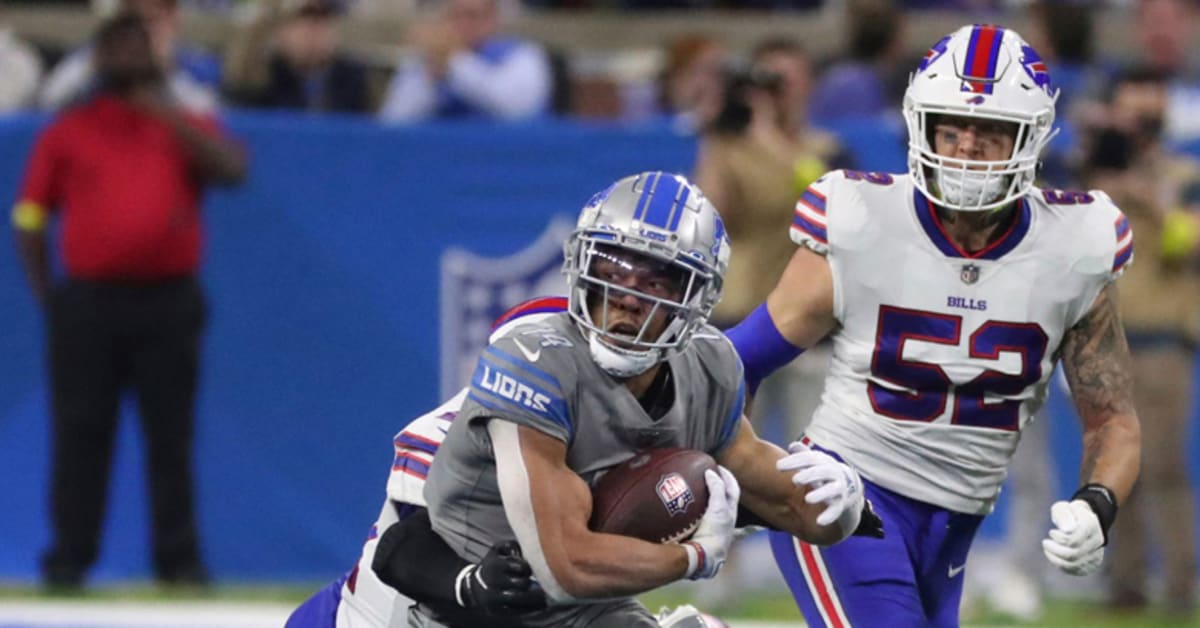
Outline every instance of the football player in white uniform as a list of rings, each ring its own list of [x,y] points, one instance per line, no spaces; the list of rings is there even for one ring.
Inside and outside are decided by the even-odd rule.
[[[809,625],[957,626],[965,560],[979,521],[992,509],[1021,432],[1043,400],[1056,361],[1061,360],[1083,423],[1084,443],[1080,490],[1052,507],[1044,556],[1064,572],[1085,576],[1100,567],[1109,527],[1138,474],[1140,435],[1131,395],[1130,362],[1113,283],[1132,258],[1130,223],[1103,192],[1067,192],[1033,187],[1039,155],[1054,134],[1055,97],[1045,64],[1017,33],[994,25],[965,26],[935,44],[912,77],[902,105],[909,136],[907,175],[834,171],[817,180],[799,199],[790,236],[800,246],[767,302],[730,332],[752,383],[829,334],[835,351],[822,402],[794,455],[779,462],[780,469],[797,469],[796,482],[810,482],[804,467],[825,456],[839,457],[861,473],[867,494],[886,523],[886,538],[853,537],[833,547],[815,547],[782,533],[772,533],[772,549]]]
[[[427,518],[423,493],[430,464],[468,393],[466,387],[438,407],[412,421],[393,437],[394,462],[387,480],[386,497],[376,522],[372,525],[356,566],[336,581],[316,593],[291,615],[286,628],[382,628],[407,625],[409,608],[414,601],[379,579],[372,566],[376,559],[383,570],[392,562],[397,569],[407,563],[417,565],[421,575],[419,590],[408,592],[417,598],[425,594],[452,601],[465,608],[498,615],[543,607],[546,598],[531,582],[529,566],[509,544],[500,544],[478,565],[458,558],[428,527],[412,519]],[[518,325],[537,321],[553,313],[566,311],[566,298],[544,297],[528,300],[508,310],[493,325],[493,340]],[[459,574],[475,575],[467,579]]]

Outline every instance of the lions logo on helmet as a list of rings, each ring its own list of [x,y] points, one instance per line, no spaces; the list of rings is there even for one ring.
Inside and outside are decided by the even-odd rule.
[[[729,258],[729,242],[717,211],[698,188],[681,175],[662,172],[647,172],[622,179],[592,197],[582,210],[575,230],[564,246],[564,267],[569,287],[569,313],[589,341],[592,356],[603,369],[617,377],[630,377],[642,372],[685,346],[696,330],[706,322],[720,296]],[[597,263],[661,275],[678,293],[677,298],[654,294],[611,281],[596,270]],[[651,308],[640,329],[618,333],[608,325],[609,303],[630,295]],[[667,325],[652,338],[652,321],[659,312],[666,315]]]
[[[974,25],[961,28],[939,42],[931,49],[910,81],[904,99],[903,109],[909,137],[908,166],[914,182],[920,191],[948,209],[962,211],[986,211],[1005,206],[1029,191],[1033,184],[1040,154],[1055,134],[1054,121],[1057,92],[1050,89],[1050,77],[1044,62],[1018,33],[998,26]],[[967,160],[940,156],[934,151],[930,137],[938,116],[970,117],[1014,124],[1016,131],[1013,153],[1007,159],[996,161]]]

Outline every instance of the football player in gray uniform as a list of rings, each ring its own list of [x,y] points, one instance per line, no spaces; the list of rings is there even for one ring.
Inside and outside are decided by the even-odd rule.
[[[655,171],[624,178],[594,196],[583,209],[565,248],[569,312],[513,328],[492,342],[481,357],[462,406],[433,462],[424,491],[433,530],[462,558],[479,563],[497,543],[514,539],[551,605],[545,610],[519,615],[520,626],[657,626],[653,616],[631,596],[679,579],[711,578],[722,564],[732,538],[739,504],[758,521],[814,544],[832,544],[854,533],[881,534],[881,524],[864,501],[860,477],[852,468],[829,456],[814,456],[804,473],[781,472],[776,465],[788,452],[757,437],[744,416],[745,388],[741,363],[730,342],[706,321],[719,298],[730,251],[720,217],[701,192],[681,176]],[[588,530],[592,484],[607,470],[646,448],[682,446],[711,453],[721,466],[705,478],[710,498],[704,515],[686,543],[656,543]],[[450,617],[437,604],[423,602],[413,609],[409,625],[429,626],[470,624]]]

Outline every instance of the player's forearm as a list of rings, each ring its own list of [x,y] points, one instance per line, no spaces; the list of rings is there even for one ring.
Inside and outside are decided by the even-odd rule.
[[[569,597],[577,600],[619,597],[639,594],[685,577],[689,566],[688,555],[681,545],[651,543],[630,537],[589,532],[570,544],[557,564],[551,568],[560,587]],[[548,591],[553,600],[557,597]]]
[[[161,113],[174,130],[176,136],[191,158],[197,172],[206,179],[218,184],[229,185],[239,184],[245,179],[247,170],[247,160],[244,151],[234,142],[223,138],[212,136],[192,126],[183,116],[181,112],[171,109]]]
[[[1084,442],[1084,455],[1081,467],[1081,477],[1084,483],[1098,483],[1113,491],[1119,503],[1127,496],[1137,478],[1140,447],[1140,430],[1133,402],[1133,383],[1131,359],[1117,304],[1117,288],[1111,283],[1098,296],[1090,311],[1065,335],[1062,350],[1063,368],[1078,412],[1083,422]]]
[[[836,522],[826,526],[821,526],[816,523],[816,517],[822,511],[819,505],[809,504],[804,501],[804,489],[793,485],[786,495],[769,499],[757,499],[743,492],[742,503],[771,527],[788,533],[807,543],[818,545],[831,545],[844,539],[850,533],[842,530]]]
[[[1098,422],[1096,427],[1086,430],[1083,437],[1084,449],[1080,475],[1081,484],[1100,484],[1112,490],[1120,504],[1126,500],[1137,478],[1140,465],[1140,427],[1136,415],[1132,414],[1113,415],[1102,422]]]
[[[396,523],[384,532],[388,542],[380,541],[373,559],[372,569],[382,582],[414,600],[449,605],[459,604],[456,598],[456,578],[469,563],[460,557],[432,529],[427,510],[419,507],[413,515]]]
[[[34,298],[40,303],[45,303],[49,291],[51,278],[47,239],[44,229],[36,231],[17,229],[16,234],[17,248]]]

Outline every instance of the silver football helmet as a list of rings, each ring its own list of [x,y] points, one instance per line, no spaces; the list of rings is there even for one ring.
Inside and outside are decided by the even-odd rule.
[[[1017,32],[992,25],[967,25],[938,41],[926,55],[911,78],[902,105],[908,132],[908,169],[917,188],[946,208],[961,211],[986,211],[1001,207],[1024,195],[1033,185],[1040,154],[1058,130],[1053,127],[1058,90],[1052,88],[1046,64]],[[1012,123],[1016,129],[1015,145],[1008,159],[997,161],[968,160],[939,156],[935,151],[930,137],[937,116],[957,116]]]
[[[686,345],[696,330],[705,323],[720,298],[730,253],[729,242],[717,211],[698,188],[681,175],[661,172],[646,172],[621,179],[592,197],[581,212],[574,232],[564,245],[564,268],[569,288],[568,312],[588,340],[592,356],[600,367],[617,377],[631,377],[645,371]],[[645,313],[638,328],[613,312],[620,302],[631,303]],[[654,334],[655,320],[661,319],[665,315],[667,323],[660,333]]]

